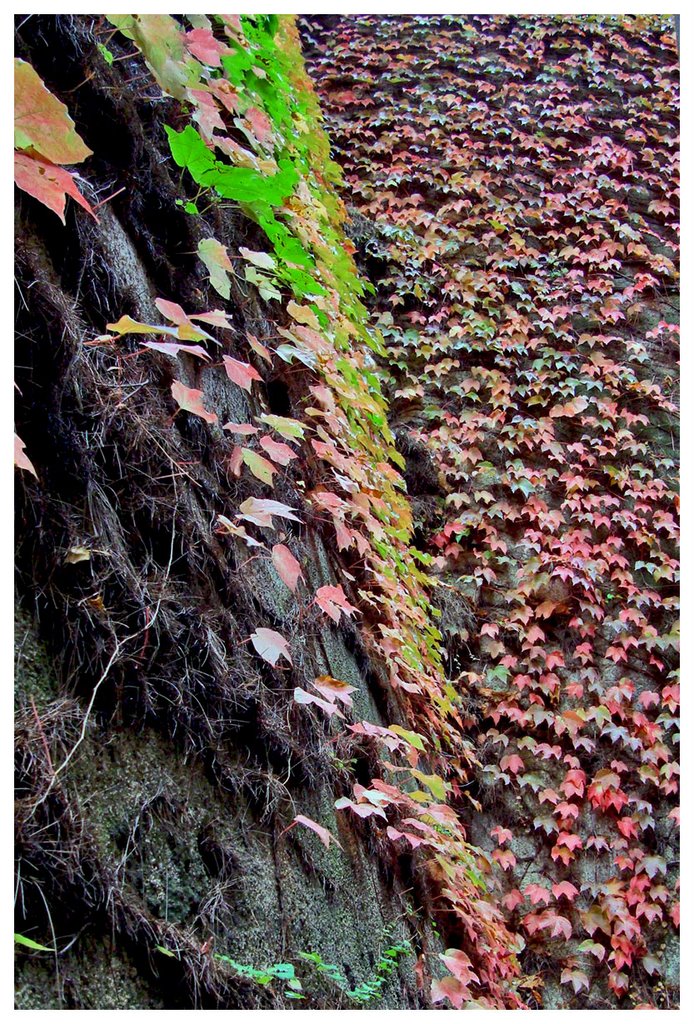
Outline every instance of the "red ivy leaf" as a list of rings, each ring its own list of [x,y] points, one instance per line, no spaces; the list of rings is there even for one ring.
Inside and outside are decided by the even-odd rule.
[[[458,979],[452,976],[447,976],[442,979],[432,981],[431,994],[432,1003],[438,1003],[448,999],[455,1009],[460,1009],[465,1001],[470,1000],[470,995],[466,986],[461,983]]]
[[[96,220],[98,219],[91,206],[78,190],[74,177],[70,172],[51,163],[24,153],[15,152],[14,176],[16,185],[23,190],[34,197],[59,216],[64,225],[66,196],[70,196]]]

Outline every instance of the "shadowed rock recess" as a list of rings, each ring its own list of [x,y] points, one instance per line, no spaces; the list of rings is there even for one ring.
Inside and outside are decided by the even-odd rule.
[[[23,1009],[673,1008],[678,1002],[677,358],[678,354],[677,53],[671,21],[663,17],[427,17],[223,15],[40,16],[16,19],[16,163],[16,1005]]]

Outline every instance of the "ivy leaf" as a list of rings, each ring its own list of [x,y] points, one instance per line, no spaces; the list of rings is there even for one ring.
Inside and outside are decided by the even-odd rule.
[[[291,160],[282,158],[278,163],[280,170],[275,175],[265,175],[248,168],[219,165],[215,174],[209,176],[209,181],[221,197],[247,203],[259,202],[278,206],[291,194],[298,180],[298,173]]]
[[[589,406],[589,402],[584,396],[578,396],[564,405],[556,405],[551,409],[549,414],[551,418],[568,417],[573,417],[584,411]]]
[[[280,657],[285,658],[292,665],[292,660],[289,652],[288,641],[277,632],[265,627],[259,627],[249,638],[260,657],[274,667],[277,663]]]
[[[53,164],[78,164],[93,153],[76,133],[74,122],[68,112],[67,107],[50,92],[31,65],[20,59],[15,59],[15,147],[22,149],[31,148]]]
[[[272,486],[274,472],[277,472],[277,467],[272,463],[252,450],[244,447],[240,449],[243,461],[248,467],[253,475],[262,482]]]
[[[436,775],[427,775],[415,769],[411,769],[411,774],[421,782],[423,782],[431,792],[435,799],[442,801],[446,799],[448,788],[443,779]]]
[[[289,446],[280,442],[275,441],[267,435],[265,435],[259,439],[259,444],[270,457],[273,461],[282,466],[287,466],[290,462],[298,457],[296,452]]]
[[[206,339],[213,340],[209,334],[193,324],[189,316],[178,303],[158,297],[154,300],[156,307],[166,318],[176,325],[176,336],[181,340],[189,340],[198,341]]]
[[[231,52],[229,47],[215,38],[211,30],[207,28],[195,28],[184,35],[184,43],[191,54],[207,66],[216,68],[221,67],[221,55]]]
[[[189,355],[209,361],[211,358],[204,348],[198,345],[190,345],[173,342],[164,342],[148,341],[143,343],[143,347],[176,357],[178,353],[182,351]]]
[[[503,756],[500,762],[500,767],[503,772],[507,770],[515,774],[523,771],[525,767],[523,760],[519,755],[515,754]]]
[[[292,819],[295,823],[303,825],[316,833],[325,847],[329,849],[330,841],[334,842],[341,850],[342,847],[338,840],[331,834],[329,830],[304,815],[298,814]]]
[[[19,933],[14,933],[14,941],[18,944],[30,949],[38,951],[42,951],[54,953],[55,951],[53,948],[44,946],[25,936]]]
[[[447,976],[440,980],[433,980],[431,988],[431,999],[434,1004],[441,1002],[448,999],[454,1008],[461,1009],[463,1003],[467,1001],[471,998],[468,988],[464,985],[456,978],[452,976]]]
[[[570,882],[566,880],[552,885],[552,892],[556,899],[559,899],[562,895],[572,903],[578,894],[578,889]]]
[[[203,178],[214,174],[215,162],[214,156],[199,134],[192,126],[188,125],[179,133],[169,126],[165,124],[170,149],[174,160],[177,165],[188,170],[195,181],[199,184],[203,183]]]
[[[332,620],[339,623],[340,617],[340,613],[343,612],[348,616],[359,610],[356,607],[350,604],[341,586],[325,586],[317,589],[314,601]]]
[[[250,107],[245,111],[244,118],[249,125],[254,139],[264,145],[266,143],[272,140],[274,136],[272,129],[272,123],[268,117],[263,111],[256,107]]]
[[[224,354],[223,358],[225,369],[230,380],[248,392],[250,392],[253,381],[262,381],[262,378],[256,369],[250,364],[235,359]]]
[[[304,579],[300,564],[288,547],[283,544],[275,544],[272,549],[272,561],[280,577],[290,590],[294,591],[296,590],[299,578]]]
[[[274,258],[269,253],[252,251],[244,247],[240,247],[239,251],[242,257],[260,269],[275,271],[276,265]]]
[[[226,430],[231,433],[246,436],[257,434],[259,429],[251,424],[245,423],[233,423],[231,422],[223,425],[222,429]]]
[[[387,817],[383,808],[370,803],[358,803],[353,801],[346,797],[342,797],[335,801],[334,807],[339,810],[348,808],[360,817],[365,818],[375,815],[387,820]]]
[[[352,705],[351,693],[356,692],[356,687],[350,685],[342,681],[329,676],[319,676],[313,681],[312,685],[327,699],[333,702],[337,699],[350,708]]]
[[[186,100],[186,88],[200,78],[201,66],[186,54],[184,44],[184,35],[173,18],[159,14],[138,14],[136,15],[106,15],[107,19],[119,29],[126,37],[135,41],[162,90],[181,101]]]
[[[262,414],[259,419],[278,432],[282,436],[289,439],[294,438],[303,438],[306,429],[304,425],[297,420],[276,415],[266,414]]]
[[[479,982],[479,977],[472,969],[472,963],[469,958],[462,950],[455,948],[450,948],[445,950],[445,954],[439,954],[440,958],[451,973],[455,977],[463,984],[467,986],[471,982]]]
[[[197,389],[187,387],[181,381],[175,380],[171,386],[171,392],[174,399],[181,409],[199,416],[209,423],[218,423],[218,417],[216,413],[211,412],[204,407],[203,400],[204,396],[202,391]]]
[[[127,315],[123,315],[116,323],[110,323],[106,325],[108,330],[112,331],[121,336],[128,334],[166,334],[175,335],[174,329],[159,325],[150,325],[139,322]]]
[[[541,902],[549,904],[551,897],[550,892],[547,888],[536,883],[530,883],[523,891],[523,895],[526,899],[530,899],[532,905],[536,905]]]
[[[248,498],[239,507],[241,513],[240,518],[262,527],[274,528],[273,515],[298,522],[302,521],[293,514],[295,510],[280,502],[269,499]]]
[[[302,688],[298,687],[294,689],[294,702],[304,705],[316,704],[331,717],[334,713],[340,718],[345,718],[339,710],[336,704],[311,694]]]
[[[317,316],[309,306],[299,305],[291,299],[287,305],[287,311],[292,318],[297,322],[305,325],[317,331],[320,330],[320,323]]]
[[[225,247],[214,238],[205,238],[198,243],[198,254],[209,272],[211,286],[224,298],[230,300],[230,281],[227,274],[233,270],[232,264]]]
[[[51,163],[24,153],[16,152],[14,159],[14,179],[17,186],[32,196],[59,216],[64,225],[66,197],[70,196],[96,220],[98,219],[91,206],[78,190],[74,177],[70,172]]]
[[[390,731],[400,736],[419,751],[425,752],[424,738],[419,734],[413,731],[407,730],[398,725],[389,726]]]
[[[233,330],[226,313],[220,310],[214,310],[196,314],[189,314],[189,319],[203,322],[222,329]]]
[[[18,468],[22,469],[31,473],[38,479],[38,475],[32,463],[25,453],[25,444],[15,432],[14,439],[14,465]]]
[[[233,523],[226,517],[221,514],[217,514],[217,526],[215,532],[220,533],[226,533],[240,538],[250,547],[258,547],[264,549],[266,546],[249,535],[243,526],[238,526]]]
[[[571,984],[577,995],[584,987],[588,992],[590,989],[590,982],[588,976],[583,972],[577,969],[566,968],[562,972],[560,982],[562,984]]]

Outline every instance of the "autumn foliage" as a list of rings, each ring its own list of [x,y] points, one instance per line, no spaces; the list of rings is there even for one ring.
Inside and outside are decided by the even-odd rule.
[[[159,421],[172,436],[192,425],[220,452],[214,510],[204,538],[234,568],[258,559],[296,612],[296,633],[260,615],[226,659],[252,658],[257,676],[269,679],[284,721],[348,757],[331,782],[340,831],[303,813],[297,794],[281,808],[279,837],[302,835],[346,860],[355,835],[382,865],[406,865],[423,905],[409,915],[417,952],[417,997],[422,1007],[489,1008],[672,1005],[672,938],[679,925],[676,830],[678,817],[677,512],[677,54],[667,19],[656,17],[342,17],[301,21],[308,77],[294,17],[114,15],[99,21],[100,38],[123,46],[167,111],[161,133],[198,246],[183,255],[207,283],[198,307],[176,295],[153,296],[149,319],[117,313],[80,339],[81,358],[111,360],[113,369],[167,366],[166,386],[155,390]],[[26,61],[18,60],[17,185],[65,221],[66,196],[98,217],[65,168],[90,157],[69,114]],[[304,668],[307,639],[344,630],[357,637],[372,668],[360,687]],[[254,247],[225,245],[212,235],[204,214],[230,209],[247,225]],[[261,336],[238,326],[237,281],[256,295],[276,327]],[[317,583],[302,559],[300,537],[313,530],[332,556],[330,580]],[[31,488],[42,486],[41,453],[17,438],[14,460]],[[270,401],[279,380],[287,391],[286,409]],[[170,462],[196,488],[194,465]],[[424,919],[439,941],[424,940]]]
[[[442,583],[466,594],[477,624],[447,638],[452,685],[481,709],[465,718],[465,730],[476,737],[477,798],[486,822],[501,814],[504,824],[474,834],[494,864],[496,896],[510,926],[525,937],[528,965],[534,950],[553,963],[568,1006],[604,979],[617,1003],[630,994],[637,1004],[664,969],[657,951],[679,921],[673,829],[678,815],[677,526],[675,459],[677,316],[677,78],[673,36],[658,19],[522,18],[368,18],[307,25],[311,65],[346,179],[343,194],[372,225],[360,249],[366,266],[376,266],[373,319],[388,341],[392,419],[431,452],[441,479],[440,517],[424,539]]]

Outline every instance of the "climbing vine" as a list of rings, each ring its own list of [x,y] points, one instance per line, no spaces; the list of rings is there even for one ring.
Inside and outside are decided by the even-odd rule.
[[[331,138],[305,70],[295,18],[271,15],[112,15],[99,22],[99,57],[110,65],[122,38],[135,50],[140,86],[162,93],[170,171],[179,180],[175,206],[201,220],[209,209],[230,209],[247,223],[249,245],[234,250],[210,235],[185,257],[203,266],[222,309],[184,309],[175,294],[156,298],[160,324],[123,315],[83,343],[130,360],[174,360],[175,375],[160,400],[171,423],[201,422],[221,446],[237,499],[219,502],[214,529],[225,551],[266,561],[304,615],[315,614],[325,630],[356,624],[387,694],[388,726],[355,714],[355,687],[331,676],[303,677],[296,641],[261,620],[243,641],[260,664],[297,684],[286,691],[287,716],[307,716],[336,752],[367,753],[373,777],[356,781],[346,769],[333,807],[372,839],[385,859],[408,858],[431,897],[445,952],[418,949],[417,979],[424,1004],[505,1008],[540,1005],[551,982],[583,1006],[594,983],[621,1006],[649,1003],[665,967],[658,950],[679,923],[672,828],[678,820],[677,543],[675,347],[677,342],[676,76],[674,42],[661,18],[362,18],[306,23],[305,35]],[[26,62],[18,61],[18,186],[65,219],[66,194],[95,215],[65,166],[90,157],[67,111]],[[286,525],[317,521],[339,556],[340,582],[315,587],[308,582]],[[406,947],[393,944],[371,982],[353,989],[341,971],[314,953],[302,957],[357,1003],[376,998]],[[256,291],[278,329],[266,337],[236,331],[230,296],[236,282]],[[261,985],[285,981],[289,999],[302,996],[292,963],[259,969],[215,953],[214,961]],[[337,835],[293,807],[275,843],[299,825],[348,857]],[[432,464],[428,495],[406,494],[407,450]],[[243,397],[247,421],[232,420],[211,383],[215,375]],[[290,379],[303,400],[280,412],[269,401],[270,380]],[[366,235],[350,244],[342,191]],[[445,616],[450,595],[470,612],[462,624]],[[16,438],[15,462],[40,475]],[[292,503],[281,499],[284,481],[294,487]],[[356,272],[355,253],[375,282]]]
[[[557,980],[583,999],[601,976],[618,1002],[653,985],[665,969],[658,950],[679,919],[673,830],[678,820],[677,515],[674,379],[677,348],[677,86],[675,41],[666,20],[655,18],[366,18],[325,29],[318,18],[307,26],[310,57],[350,199],[368,225],[361,258],[378,268],[373,320],[387,340],[392,415],[434,459],[442,484],[438,521],[425,538],[437,573],[468,600],[477,624],[445,638],[457,651],[453,685],[480,709],[464,723],[476,735],[480,809],[501,803],[501,816],[480,839],[494,862],[499,898],[508,922],[556,964]]]

